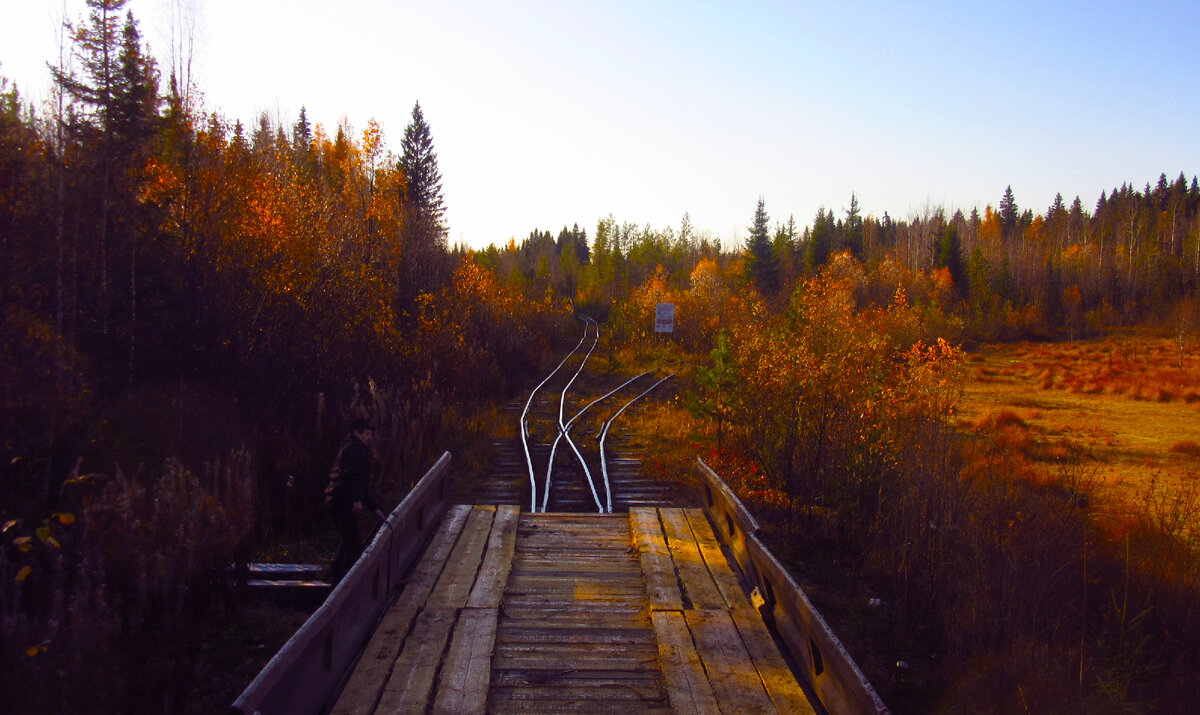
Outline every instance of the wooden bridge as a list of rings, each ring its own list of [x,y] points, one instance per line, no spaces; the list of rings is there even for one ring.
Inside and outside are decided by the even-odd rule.
[[[806,597],[760,542],[755,522],[715,474],[699,461],[704,509],[636,507],[623,514],[523,513],[518,507],[453,505],[447,503],[447,453],[388,518],[353,569],[231,707],[236,713],[323,713],[644,712],[719,713],[887,712],[884,705]]]

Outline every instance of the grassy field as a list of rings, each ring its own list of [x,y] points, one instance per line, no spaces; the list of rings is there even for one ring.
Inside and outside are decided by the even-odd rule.
[[[1007,430],[1007,439],[1020,446],[1023,454],[1049,474],[1072,461],[1102,495],[1113,496],[1109,503],[1134,509],[1152,485],[1174,489],[1200,479],[1200,336],[1172,336],[1126,333],[1089,341],[1058,343],[1023,343],[982,347],[968,356],[958,423],[966,431]]]

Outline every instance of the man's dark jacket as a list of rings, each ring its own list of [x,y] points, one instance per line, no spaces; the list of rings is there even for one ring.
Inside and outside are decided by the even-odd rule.
[[[369,481],[372,462],[372,451],[351,432],[344,438],[330,474],[329,483],[324,493],[326,502],[332,505],[336,502],[349,506],[358,501],[362,502],[366,509],[373,512],[378,508],[369,488]]]

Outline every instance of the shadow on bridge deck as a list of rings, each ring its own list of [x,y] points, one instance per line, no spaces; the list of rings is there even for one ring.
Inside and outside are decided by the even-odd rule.
[[[404,589],[382,619],[333,707],[333,713],[413,712],[606,711],[635,712],[813,712],[807,698],[733,573],[703,512],[691,509],[635,508],[623,515],[521,514],[516,507],[452,506]]]
[[[390,515],[352,570],[231,706],[232,713],[412,712],[609,711],[888,713],[887,708],[806,595],[762,543],[758,524],[719,476],[698,459],[702,509],[632,506],[626,515],[527,514],[515,506],[449,506],[447,483],[450,454],[444,454]],[[740,577],[754,588],[752,605]]]

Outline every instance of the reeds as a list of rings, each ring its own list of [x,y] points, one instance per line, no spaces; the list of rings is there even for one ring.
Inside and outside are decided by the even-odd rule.
[[[198,474],[171,460],[160,474],[150,475],[116,470],[112,476],[76,475],[65,484],[64,500],[75,505],[75,511],[61,513],[35,549],[23,554],[25,562],[0,561],[0,581],[5,584],[2,612],[5,637],[0,655],[0,710],[7,712],[141,712],[180,711],[202,685],[195,673],[201,631],[196,624],[236,608],[229,565],[244,557],[256,523],[254,473],[251,457],[246,452],[235,452],[219,462],[210,463]],[[16,566],[32,566],[18,582]]]

